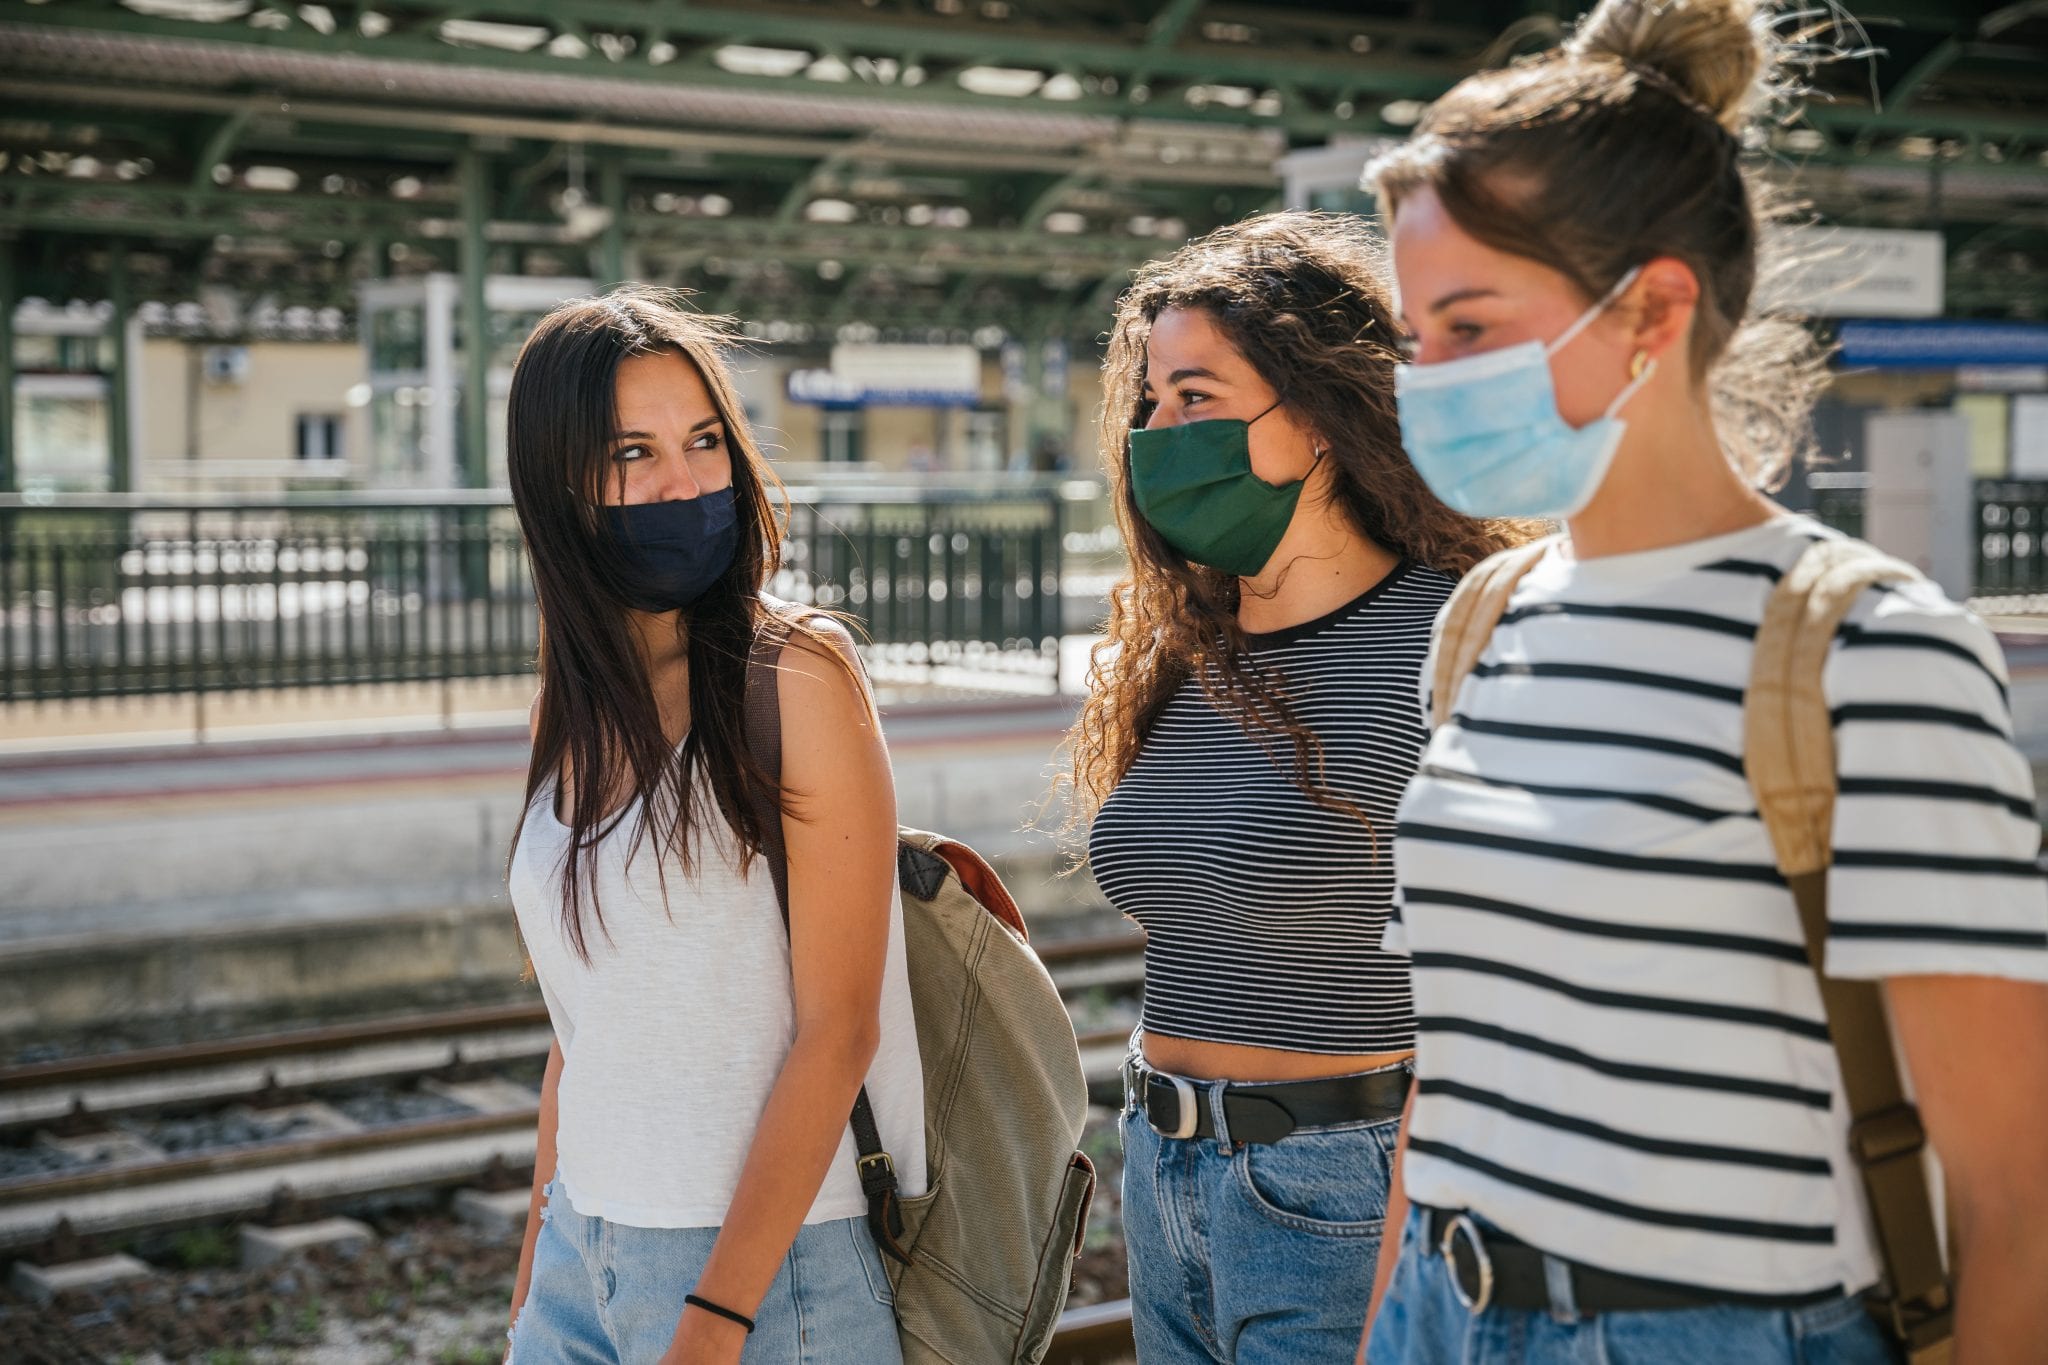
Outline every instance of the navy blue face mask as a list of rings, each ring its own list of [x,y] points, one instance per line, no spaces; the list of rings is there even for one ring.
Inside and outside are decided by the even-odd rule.
[[[606,507],[610,529],[628,567],[628,604],[639,611],[660,613],[688,608],[703,596],[731,566],[737,552],[738,537],[733,489],[729,486],[692,499]]]

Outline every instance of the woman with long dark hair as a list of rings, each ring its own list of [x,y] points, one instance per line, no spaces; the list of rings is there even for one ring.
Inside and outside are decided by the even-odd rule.
[[[872,1361],[899,1359],[889,1283],[869,1228],[848,1117],[863,1082],[908,1196],[924,1184],[922,1085],[903,954],[891,774],[874,712],[844,633],[812,616],[786,618],[762,597],[781,543],[767,468],[731,385],[721,324],[654,290],[632,289],[564,304],[541,322],[520,352],[509,399],[509,473],[544,622],[526,809],[510,865],[513,903],[557,1036],[545,1073],[533,1201],[514,1295],[511,1357],[517,1361]],[[765,774],[749,752],[744,715],[750,650],[769,625],[789,634],[778,665],[782,739],[780,820],[787,870],[787,925],[763,851],[774,847],[757,802]]]
[[[1405,964],[1375,949],[1390,904],[1393,811],[1424,743],[1416,686],[1432,623],[1459,573],[1507,542],[1514,528],[1457,515],[1435,499],[1402,454],[1392,392],[1397,337],[1370,233],[1353,218],[1284,212],[1223,229],[1142,270],[1118,307],[1107,360],[1102,443],[1132,575],[1113,590],[1106,643],[1095,651],[1093,688],[1072,734],[1077,821],[1089,820],[1092,872],[1113,903],[1148,929],[1142,1030],[1126,1069],[1124,1215],[1138,1356],[1147,1363],[1348,1361],[1359,1337],[1388,1194],[1389,1166],[1414,1032]]]

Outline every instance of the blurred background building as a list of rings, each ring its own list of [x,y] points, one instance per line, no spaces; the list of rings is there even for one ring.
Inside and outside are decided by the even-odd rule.
[[[762,343],[747,372],[746,404],[790,465],[921,472],[1093,469],[1097,347],[1110,304],[1133,266],[1215,225],[1282,203],[1371,212],[1356,183],[1362,162],[1466,71],[1556,42],[1574,10],[1509,3],[1219,4],[1187,0],[834,0],[768,5],[579,0],[305,5],[206,0],[31,4],[0,4],[0,292],[13,304],[3,488],[176,494],[502,486],[504,384],[527,325],[557,299],[630,278],[684,286]],[[1843,341],[1840,381],[1822,418],[1828,446],[1855,456],[1867,409],[1940,404],[1966,415],[1978,474],[2048,475],[2048,148],[2042,18],[2030,7],[1877,0],[1855,12],[1875,52],[1821,69],[1818,97],[1769,140],[1782,176],[1846,234],[1837,291],[1812,300]]]

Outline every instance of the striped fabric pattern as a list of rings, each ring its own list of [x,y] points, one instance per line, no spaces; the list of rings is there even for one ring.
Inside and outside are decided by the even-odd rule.
[[[1846,1138],[1837,1067],[1795,912],[1742,772],[1742,705],[1755,631],[1770,589],[1813,538],[1833,534],[1806,518],[1784,517],[1727,537],[1579,563],[1555,548],[1525,577],[1402,806],[1397,847],[1400,902],[1384,943],[1413,960],[1420,1086],[1405,1168],[1409,1197],[1429,1205],[1476,1210],[1511,1234],[1575,1262],[1766,1302],[1813,1300],[1873,1283],[1878,1264]],[[1990,632],[1928,584],[1871,589],[1851,612],[1824,672],[1841,776],[1830,887],[1829,971],[1850,978],[1956,972],[2048,981],[2048,890],[2035,864],[2040,843],[2030,766],[2014,745],[2003,658]]]
[[[1444,576],[1421,566],[1402,565],[1362,596],[1320,620],[1249,640],[1254,659],[1281,677],[1297,715],[1322,741],[1328,788],[1364,811],[1370,823],[1316,805],[1292,782],[1292,745],[1263,746],[1232,716],[1217,712],[1192,680],[1164,706],[1133,765],[1097,815],[1090,836],[1091,870],[1112,904],[1148,929],[1143,1027],[1151,1032],[1192,1039],[1342,1055],[1406,1050],[1413,1039],[1407,963],[1377,948],[1393,892],[1392,839],[1398,806],[1426,738],[1414,701],[1432,624],[1454,585]]]

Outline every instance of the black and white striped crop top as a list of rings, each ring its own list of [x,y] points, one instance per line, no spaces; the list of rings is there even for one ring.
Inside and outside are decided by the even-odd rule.
[[[1253,656],[1280,674],[1297,716],[1323,744],[1326,787],[1367,814],[1370,829],[1351,815],[1316,805],[1292,781],[1293,746],[1282,738],[1269,749],[1209,703],[1192,679],[1164,705],[1131,768],[1102,806],[1089,833],[1091,871],[1112,903],[1147,929],[1143,1026],[1147,1031],[1184,1038],[1328,1054],[1383,1053],[1412,1047],[1414,1027],[1407,961],[1378,949],[1394,889],[1393,841],[1397,808],[1427,740],[1417,687],[1433,624],[1455,584],[1434,570],[1403,563],[1370,590],[1327,616],[1280,632],[1248,637]]]

